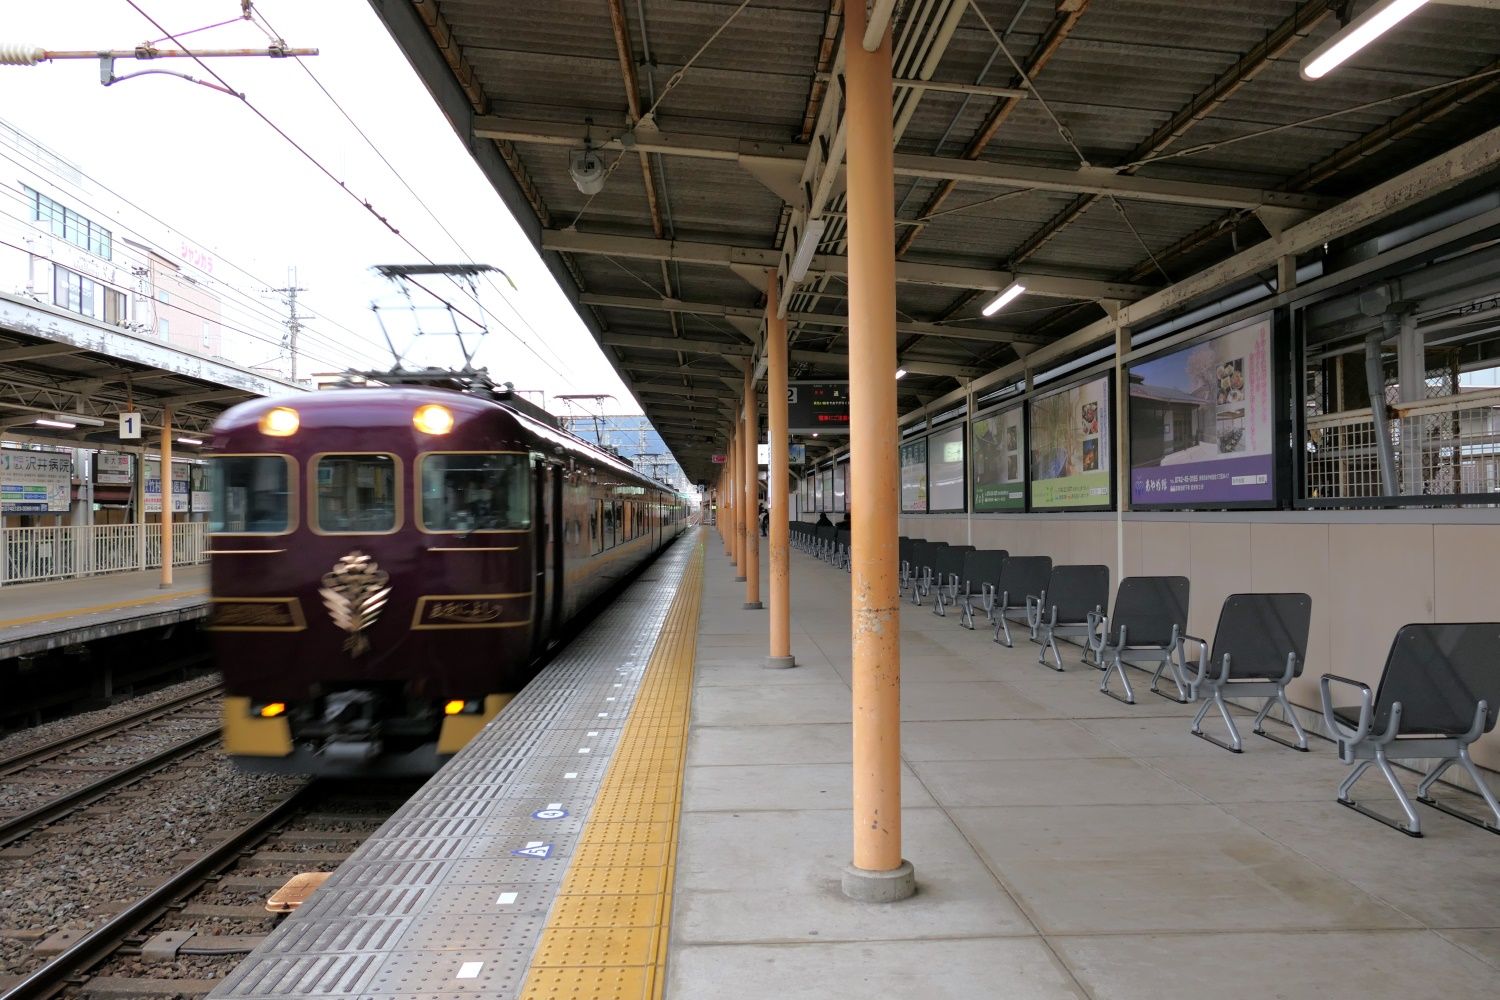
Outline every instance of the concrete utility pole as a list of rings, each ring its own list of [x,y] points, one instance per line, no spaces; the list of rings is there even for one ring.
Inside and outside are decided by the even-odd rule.
[[[288,352],[290,360],[289,381],[296,382],[297,373],[297,345],[302,322],[313,317],[299,315],[297,307],[297,294],[308,289],[297,286],[296,267],[289,267],[287,287],[268,290],[282,296],[283,304],[287,310],[287,318],[284,323],[288,333],[282,345]]]

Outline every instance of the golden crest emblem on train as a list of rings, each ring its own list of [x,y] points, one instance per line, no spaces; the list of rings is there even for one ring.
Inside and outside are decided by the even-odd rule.
[[[323,576],[320,593],[333,624],[347,633],[342,648],[352,657],[358,657],[369,650],[370,643],[363,633],[377,621],[389,597],[388,574],[370,557],[356,550],[340,558],[331,571]]]

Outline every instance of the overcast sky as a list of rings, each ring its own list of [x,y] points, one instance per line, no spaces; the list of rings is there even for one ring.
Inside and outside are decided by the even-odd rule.
[[[370,264],[420,262],[414,252],[235,98],[172,77],[152,75],[102,88],[94,60],[49,62],[32,68],[0,67],[0,116],[223,258],[269,278],[279,279],[295,264],[308,306],[372,340],[380,338],[368,306],[378,287],[368,274]],[[608,412],[639,412],[608,363],[365,0],[256,0],[255,7],[291,46],[320,49],[306,64],[475,261],[502,267],[517,287],[502,285],[521,317],[486,285],[484,303],[515,335],[490,322],[492,333],[479,362],[520,389],[543,389],[554,412],[570,412],[551,400],[560,393],[608,393],[618,398]],[[289,60],[215,59],[211,67],[431,258],[444,263],[467,259],[301,68]],[[130,48],[159,34],[124,0],[48,0],[42,3],[5,3],[3,43],[54,49]],[[135,0],[173,34],[238,17],[240,0]],[[268,36],[255,24],[238,22],[182,39],[189,48],[265,47]],[[146,63],[205,79],[206,73],[188,59]],[[115,71],[122,75],[143,64],[121,59]],[[334,339],[349,335],[309,324]],[[326,370],[315,358],[303,370]]]

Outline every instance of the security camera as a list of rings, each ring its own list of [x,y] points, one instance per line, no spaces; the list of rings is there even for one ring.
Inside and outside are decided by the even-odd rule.
[[[570,176],[581,193],[591,196],[601,191],[605,182],[606,168],[602,158],[597,150],[587,147],[570,152],[569,165]]]

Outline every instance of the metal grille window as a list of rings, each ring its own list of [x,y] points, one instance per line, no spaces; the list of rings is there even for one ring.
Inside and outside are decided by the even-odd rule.
[[[261,455],[257,456],[225,456],[212,458],[209,463],[210,491],[212,496],[210,530],[215,533],[252,534],[283,534],[291,529],[292,464],[285,456]]]
[[[422,495],[421,525],[425,530],[436,532],[506,531],[527,529],[531,524],[529,480],[526,455],[438,453],[422,456],[420,468]]]
[[[397,461],[394,456],[386,454],[336,454],[320,456],[313,461],[314,480],[316,484],[314,530],[324,534],[377,534],[395,531],[399,522]]]

